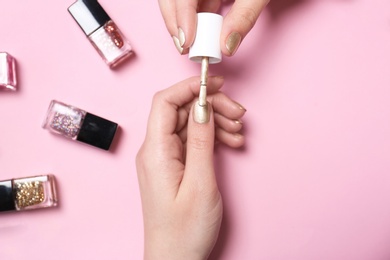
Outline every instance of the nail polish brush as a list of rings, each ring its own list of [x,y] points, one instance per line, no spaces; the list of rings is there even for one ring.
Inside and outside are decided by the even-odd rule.
[[[220,37],[222,26],[223,20],[223,16],[213,13],[197,13],[197,29],[195,39],[193,44],[190,48],[189,53],[189,59],[194,62],[201,63],[201,78],[200,82],[199,105],[202,106],[207,106],[207,88],[208,70],[209,64],[213,64],[221,62],[222,56],[220,46]]]

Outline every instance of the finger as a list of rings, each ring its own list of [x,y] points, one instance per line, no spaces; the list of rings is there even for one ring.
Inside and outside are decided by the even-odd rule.
[[[184,144],[187,140],[187,131],[188,129],[187,124],[186,126],[182,128],[178,133],[177,131],[177,134],[182,142]]]
[[[223,93],[219,92],[217,93],[208,97],[210,103],[212,103],[214,111],[232,120],[239,119],[246,113],[246,109],[240,104],[234,101],[227,96]]]
[[[223,143],[233,148],[241,146],[243,143],[241,145],[241,139],[243,140],[240,134],[239,134],[235,132],[229,132],[219,127],[215,127],[215,144],[219,143]],[[182,130],[177,133],[182,143],[185,145],[187,141],[187,127],[184,127]],[[181,160],[181,162],[185,163],[185,160]],[[184,151],[186,150],[185,148]]]
[[[198,0],[176,0],[176,17],[178,28],[179,37],[180,45],[183,49],[187,49],[191,46],[193,42],[195,37],[197,20]]]
[[[175,0],[159,0],[159,4],[161,12],[162,15],[166,26],[168,31],[172,38],[174,44],[177,50],[180,54],[187,54],[189,50],[184,50],[180,45],[178,29],[176,18],[176,11]]]
[[[158,140],[163,140],[164,136],[174,134],[176,127],[178,118],[177,117],[177,110],[182,106],[190,102],[199,95],[200,81],[199,77],[192,77],[176,84],[169,88],[155,94],[153,101],[148,123],[147,134],[147,138],[151,140],[155,139]],[[222,77],[209,77],[208,82],[208,93],[212,94],[217,92],[222,86],[224,81]]]
[[[242,41],[255,24],[261,12],[270,0],[236,0],[233,5],[231,9],[227,14],[224,20],[221,35],[221,49],[224,54],[228,56],[232,56],[237,50]]]
[[[231,133],[235,133],[239,132],[242,128],[243,124],[243,122],[239,119],[232,120],[225,117],[217,113],[214,113],[214,116],[215,124],[220,128],[227,132]]]
[[[198,12],[207,12],[216,13],[219,9],[221,4],[221,0],[204,0],[199,4],[199,8]]]
[[[242,117],[245,114],[246,110],[243,106],[236,102],[232,100],[223,93],[222,92],[218,92],[214,94],[209,94],[208,100],[213,106],[215,112],[220,114],[232,120],[236,121]],[[192,102],[182,106],[178,111],[179,118],[177,123],[176,132],[180,131],[185,124],[187,124],[188,117],[188,113],[189,113],[192,107]],[[215,123],[218,125],[218,122]]]
[[[175,0],[158,0],[161,13],[168,31],[169,32],[171,36],[177,36],[177,30],[176,15],[176,11]]]
[[[183,190],[188,190],[188,186],[196,190],[204,190],[210,188],[214,188],[216,184],[213,161],[213,155],[215,136],[214,119],[212,107],[208,102],[206,106],[200,106],[198,102],[196,102],[191,110],[188,122],[187,139],[186,159],[185,172],[180,190],[183,186]]]
[[[230,133],[220,128],[217,128],[215,133],[217,140],[221,141],[220,142],[225,144],[233,148],[238,148],[244,145],[245,141],[245,139],[243,135],[236,133]]]
[[[178,117],[177,124],[175,132],[179,132],[187,125],[188,119],[188,111],[184,108],[182,107],[178,109]]]

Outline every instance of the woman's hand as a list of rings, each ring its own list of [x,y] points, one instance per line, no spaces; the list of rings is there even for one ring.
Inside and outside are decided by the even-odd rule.
[[[194,41],[196,30],[197,12],[217,12],[223,0],[159,0],[159,6],[167,28],[173,39],[176,47],[181,54],[188,54],[188,49]],[[236,0],[224,19],[220,40],[222,53],[228,56],[233,56],[242,41],[255,24],[263,8],[268,4],[269,0]]]
[[[225,94],[219,91],[223,84],[223,77],[210,77],[208,81],[208,109],[198,107],[197,98],[199,91],[199,77],[193,77],[157,93],[154,97],[147,128],[145,140],[137,155],[136,162],[143,209],[145,237],[145,259],[187,259],[207,259],[218,237],[222,216],[222,202],[216,181],[213,162],[213,153],[215,138],[231,147],[241,147],[244,143],[244,138],[239,132],[242,126],[241,118],[246,111],[242,106],[228,98]],[[201,113],[209,113],[209,120]],[[194,113],[194,107],[201,114]]]

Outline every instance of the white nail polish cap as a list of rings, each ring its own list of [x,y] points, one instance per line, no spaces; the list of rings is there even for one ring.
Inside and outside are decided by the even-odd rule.
[[[209,57],[209,64],[217,63],[221,62],[222,56],[220,46],[220,37],[222,28],[223,18],[221,15],[213,13],[197,13],[197,29],[195,39],[193,44],[190,48],[189,53],[189,60],[196,62],[201,63],[203,57]]]

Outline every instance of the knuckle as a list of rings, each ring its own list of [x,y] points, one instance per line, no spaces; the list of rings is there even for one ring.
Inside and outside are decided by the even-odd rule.
[[[188,145],[194,149],[197,150],[204,150],[208,148],[209,146],[209,142],[203,138],[199,137],[194,137],[188,140]]]
[[[162,100],[163,92],[162,90],[161,90],[157,92],[153,95],[152,102],[153,104],[158,103]]]
[[[144,153],[145,155],[143,148],[141,148],[136,155],[135,160],[136,166],[139,167],[143,167],[145,161],[145,157]]]
[[[246,29],[247,28],[252,28],[255,24],[258,18],[258,14],[259,15],[253,8],[247,7],[241,7],[238,12],[240,18],[239,23],[244,25]]]

